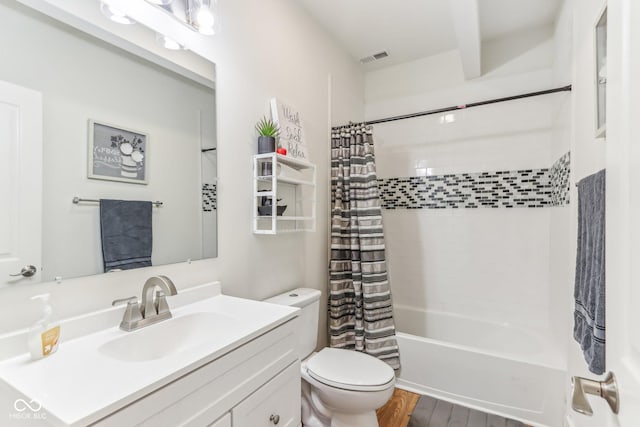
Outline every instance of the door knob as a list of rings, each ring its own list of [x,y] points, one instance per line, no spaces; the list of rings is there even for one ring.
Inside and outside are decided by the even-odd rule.
[[[277,425],[278,424],[280,420],[280,416],[276,414],[272,414],[270,417],[270,421],[275,425]]]
[[[619,413],[619,398],[617,384],[614,373],[609,372],[603,381],[597,381],[575,376],[572,379],[572,408],[578,412],[589,416],[593,416],[593,411],[587,399],[586,394],[590,394],[599,396],[606,400],[614,414]]]
[[[21,276],[26,277],[31,277],[35,275],[37,271],[36,267],[32,265],[28,265],[24,267],[23,267],[19,273],[15,274],[11,274],[8,276],[15,277]]]

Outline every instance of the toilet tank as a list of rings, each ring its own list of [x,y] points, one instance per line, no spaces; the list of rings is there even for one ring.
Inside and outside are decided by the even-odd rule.
[[[265,302],[282,305],[297,307],[301,309],[299,316],[298,327],[296,333],[298,340],[298,346],[297,350],[299,359],[301,360],[307,357],[315,350],[317,343],[317,339],[319,315],[319,302],[321,293],[319,290],[306,288],[297,288],[264,300]]]

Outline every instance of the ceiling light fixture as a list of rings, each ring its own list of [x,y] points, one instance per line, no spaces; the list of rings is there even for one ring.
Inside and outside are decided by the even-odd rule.
[[[111,20],[120,24],[126,24],[124,25],[134,24],[135,22],[134,20],[128,17],[125,13],[109,4],[108,0],[101,0],[101,12],[107,17]]]
[[[178,20],[193,30],[205,35],[212,35],[216,34],[220,24],[217,14],[217,0],[146,0],[146,2],[158,7]],[[101,0],[106,3],[112,0]]]

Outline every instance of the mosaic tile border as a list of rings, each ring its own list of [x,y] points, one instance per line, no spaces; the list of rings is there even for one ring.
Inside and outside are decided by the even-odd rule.
[[[202,184],[202,206],[203,212],[212,212],[217,210],[217,188],[216,184]]]
[[[550,178],[552,187],[551,200],[551,206],[562,206],[570,204],[570,163],[571,153],[567,152],[556,161],[550,169]]]
[[[378,179],[382,208],[390,210],[399,209],[440,209],[479,208],[539,208],[569,204],[570,153],[565,153],[551,168],[455,174]]]

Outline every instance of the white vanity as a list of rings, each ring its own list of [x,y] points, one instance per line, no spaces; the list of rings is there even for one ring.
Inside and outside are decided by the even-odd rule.
[[[221,295],[220,283],[212,283],[185,290],[168,299],[174,318],[130,332],[121,331],[118,326],[125,307],[112,308],[62,322],[62,338],[58,352],[44,359],[32,362],[26,352],[26,330],[0,337],[3,360],[0,364],[0,403],[9,413],[9,424],[25,425],[28,420],[43,426],[43,419],[52,425],[79,426],[89,425],[108,426],[213,426],[217,427],[300,426],[300,367],[295,350],[296,340],[294,333],[299,309]]]

